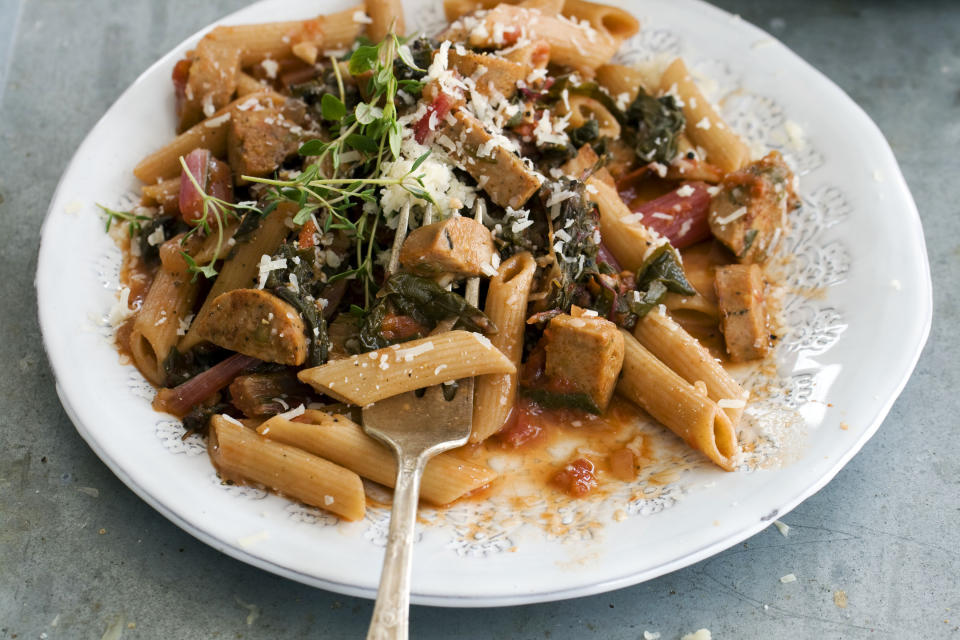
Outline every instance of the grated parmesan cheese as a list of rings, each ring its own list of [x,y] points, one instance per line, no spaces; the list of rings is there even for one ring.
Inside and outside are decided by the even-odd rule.
[[[747,214],[747,209],[745,206],[739,208],[732,213],[727,216],[723,217],[718,217],[715,222],[720,225],[725,225],[738,219],[743,216]]]
[[[305,413],[305,407],[302,403],[294,408],[290,410],[283,413],[278,414],[276,416],[287,420],[291,420]]]

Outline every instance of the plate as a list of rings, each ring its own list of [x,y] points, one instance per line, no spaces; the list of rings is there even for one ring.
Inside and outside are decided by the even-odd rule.
[[[876,431],[913,370],[930,328],[931,283],[919,216],[889,146],[876,126],[839,88],[767,34],[711,6],[691,0],[639,4],[622,0],[613,3],[633,7],[646,28],[625,45],[622,60],[633,63],[682,54],[713,98],[721,102],[727,122],[752,144],[780,149],[800,175],[803,204],[786,244],[794,256],[783,268],[788,290],[783,309],[789,329],[777,349],[778,374],[761,380],[765,389],[751,413],[770,452],[792,451],[790,459],[770,455],[760,469],[729,474],[699,463],[648,494],[641,487],[553,514],[560,526],[537,530],[474,502],[427,516],[418,532],[412,583],[415,603],[445,606],[501,606],[582,596],[638,583],[702,560],[756,533],[826,484]],[[54,195],[43,228],[36,280],[41,328],[62,403],[83,438],[124,483],[174,523],[217,549],[250,564],[308,584],[351,595],[373,597],[378,580],[388,513],[374,508],[363,522],[349,523],[252,488],[223,485],[218,481],[199,438],[182,439],[183,426],[149,408],[153,391],[133,367],[119,363],[106,314],[115,303],[120,256],[96,215],[95,202],[113,205],[138,187],[130,171],[137,161],[169,139],[174,128],[170,70],[199,35],[192,36],[143,73],[104,115],[76,152]],[[227,17],[223,23],[245,23],[304,17],[347,7],[347,3],[265,0]],[[442,23],[441,3],[409,3],[407,16],[428,33]]]

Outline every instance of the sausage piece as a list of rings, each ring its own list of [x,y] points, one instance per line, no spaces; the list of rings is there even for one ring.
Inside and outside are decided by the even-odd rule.
[[[462,276],[476,276],[482,274],[484,265],[491,265],[491,259],[495,249],[490,231],[482,224],[470,218],[457,216],[421,227],[411,232],[404,242],[399,256],[401,266],[406,270],[422,275],[429,276],[441,273],[450,273]]]
[[[214,299],[206,313],[194,322],[198,337],[229,350],[234,351],[266,361],[289,365],[301,365],[306,360],[308,348],[304,322],[291,305],[269,293],[258,289],[236,289],[222,294]]]
[[[719,267],[716,271],[715,284],[721,318],[721,329],[724,335],[727,351],[733,361],[746,361],[762,358],[767,355],[770,345],[762,270],[757,264],[738,264]]]

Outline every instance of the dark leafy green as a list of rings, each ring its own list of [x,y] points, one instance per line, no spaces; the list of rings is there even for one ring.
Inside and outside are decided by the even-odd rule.
[[[557,392],[539,388],[523,388],[522,393],[543,408],[552,409],[564,408],[575,409],[598,415],[602,412],[588,393],[580,392]]]
[[[471,305],[459,294],[445,289],[432,280],[407,273],[397,273],[390,277],[379,292],[377,301],[362,320],[359,333],[360,351],[367,351],[385,347],[394,343],[383,336],[382,325],[385,318],[390,313],[409,316],[422,325],[432,327],[442,320],[456,317],[458,326],[471,331],[484,332],[495,332],[496,328],[483,312]]]
[[[636,98],[627,109],[625,122],[633,128],[632,141],[635,150],[640,157],[649,162],[658,162],[669,164],[677,155],[677,136],[684,129],[685,119],[682,111],[672,96],[668,95],[658,98],[650,96],[641,87]]]
[[[326,321],[318,307],[317,302],[327,285],[320,279],[320,270],[315,267],[313,249],[295,250],[291,244],[283,244],[272,259],[286,258],[287,267],[270,272],[265,285],[266,289],[295,308],[302,318],[306,326],[309,343],[308,354],[305,364],[309,366],[317,366],[327,361],[330,344]],[[296,287],[291,283],[296,281]]]
[[[636,278],[637,290],[646,291],[652,283],[659,282],[669,291],[689,295],[695,295],[696,291],[686,278],[678,255],[673,247],[666,242],[654,251],[637,272]]]
[[[588,119],[582,126],[569,130],[568,135],[573,146],[578,148],[586,144],[591,143],[599,138],[599,122],[595,119]]]

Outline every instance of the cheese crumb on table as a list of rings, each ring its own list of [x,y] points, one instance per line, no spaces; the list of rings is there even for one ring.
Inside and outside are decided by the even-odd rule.
[[[712,635],[710,631],[706,628],[702,628],[691,634],[684,635],[681,640],[712,640]]]
[[[780,580],[781,583],[786,584],[796,582],[797,578],[792,572],[781,577]]]

